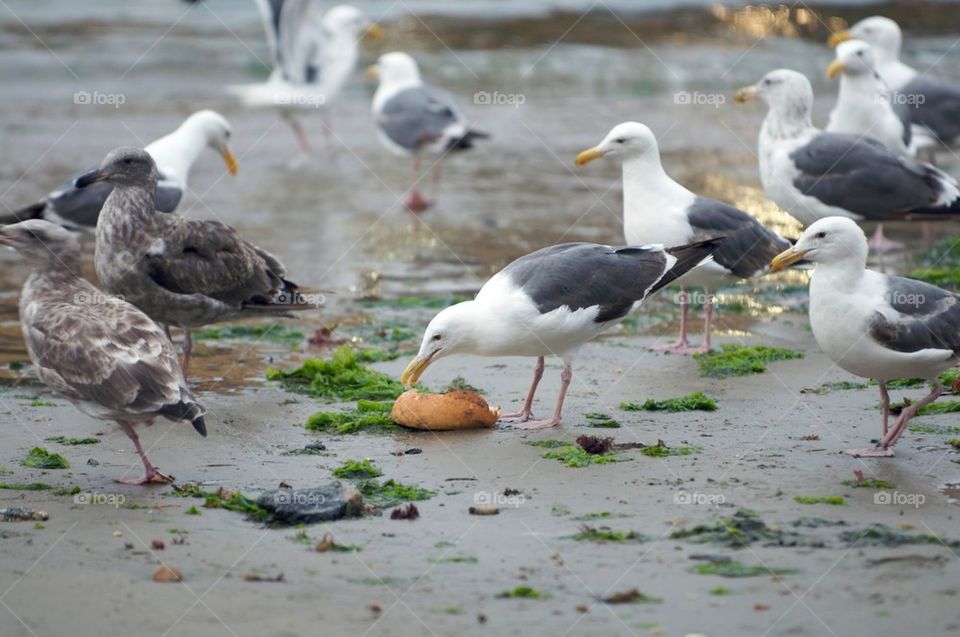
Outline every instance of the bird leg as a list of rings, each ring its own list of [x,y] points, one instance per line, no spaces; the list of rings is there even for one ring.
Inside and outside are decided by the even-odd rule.
[[[521,411],[509,413],[501,416],[500,420],[519,420],[522,422],[530,421],[533,417],[532,412],[532,404],[536,390],[544,372],[545,362],[544,357],[542,356],[537,358],[535,367],[533,380]]]
[[[561,413],[566,393],[572,378],[572,369],[570,364],[566,362],[561,373],[561,387],[558,396],[553,416],[550,419],[537,421],[535,420],[519,423],[513,426],[519,429],[538,429],[547,428],[559,425],[561,421]]]
[[[705,306],[705,315],[704,338],[703,342],[700,347],[695,351],[698,353],[707,353],[711,351],[712,347],[712,322],[714,310],[714,296],[707,290]]]
[[[931,403],[942,395],[942,387],[938,382],[934,382],[930,393],[917,402],[903,408],[897,420],[889,431],[885,433],[877,447],[870,449],[856,449],[846,450],[844,453],[858,457],[893,457],[894,453],[891,447],[895,444],[905,430],[908,423],[922,408]]]
[[[299,119],[293,114],[282,110],[282,116],[291,128],[295,136],[299,150],[303,153],[308,154],[312,151],[312,148],[303,126]]]
[[[153,483],[162,484],[172,483],[172,479],[158,471],[150,462],[131,423],[123,421],[118,421],[118,423],[133,443],[138,454],[145,468],[145,474],[143,478],[131,480],[117,480],[118,483],[127,484],[140,485]],[[148,424],[152,424],[151,420]]]
[[[689,308],[689,304],[687,288],[681,286],[680,299],[681,308],[680,329],[680,335],[677,343],[666,345],[656,345],[649,347],[653,351],[661,351],[665,353],[687,353],[689,349],[687,337],[687,327]]]
[[[420,193],[418,185],[420,177],[420,157],[415,155],[412,164],[414,176],[414,180],[405,203],[407,210],[413,213],[421,213],[429,208],[430,203],[424,199]]]
[[[903,248],[903,244],[899,242],[893,241],[886,238],[884,232],[882,223],[877,225],[875,232],[868,243],[869,247],[877,252],[880,266],[882,271],[884,266],[884,257],[886,252]]]
[[[185,379],[187,378],[192,348],[192,339],[190,329],[184,329],[184,339],[182,348],[183,352],[183,359],[181,367]]]
[[[889,406],[889,392],[888,394],[886,383],[882,381],[878,383],[881,397],[881,402],[883,415],[882,430],[884,438],[888,432]]]
[[[438,197],[439,189],[439,185],[441,177],[441,165],[438,160],[434,165],[431,171],[432,185],[433,196],[436,200]]]

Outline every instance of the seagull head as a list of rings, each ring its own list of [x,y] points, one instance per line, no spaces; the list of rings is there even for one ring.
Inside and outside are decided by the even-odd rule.
[[[873,48],[878,60],[882,62],[894,61],[899,59],[902,42],[902,33],[898,24],[893,20],[883,16],[872,16],[864,19],[853,25],[850,29],[832,34],[828,41],[831,46],[836,46],[843,42],[854,38],[864,41]]]
[[[788,69],[778,69],[768,73],[756,84],[739,89],[735,95],[735,102],[744,103],[758,98],[768,105],[768,109],[787,115],[795,115],[808,116],[812,108],[813,98],[812,86],[806,76],[799,72]]]
[[[609,155],[618,156],[623,160],[636,157],[640,157],[652,152],[657,157],[659,153],[656,138],[650,129],[643,124],[636,122],[625,122],[614,127],[599,144],[578,154],[575,161],[576,165],[582,166],[595,160]]]
[[[417,383],[420,377],[430,364],[441,358],[457,353],[474,351],[479,318],[473,301],[466,301],[449,307],[438,313],[430,322],[425,331],[418,353],[405,369],[401,378],[404,387],[411,387]]]
[[[108,153],[99,167],[83,174],[75,180],[75,187],[82,188],[94,183],[106,181],[118,186],[141,186],[155,189],[158,179],[158,172],[155,164],[149,153],[142,149],[134,147],[120,147]]]
[[[0,227],[0,245],[5,245],[17,251],[33,263],[61,262],[80,262],[80,243],[76,234],[58,225],[42,219],[31,219],[14,224]]]
[[[374,40],[379,40],[383,38],[384,32],[380,26],[368,20],[358,8],[351,5],[336,5],[325,12],[322,21],[324,28],[335,37],[340,36],[345,36],[354,41],[363,36],[367,36]]]
[[[827,78],[832,79],[842,73],[849,76],[874,75],[876,62],[871,46],[862,40],[852,39],[840,43],[836,48],[836,56],[826,70]]]
[[[382,86],[421,85],[420,73],[416,62],[411,55],[401,52],[392,52],[380,56],[376,64],[369,68],[367,74],[372,79],[378,79]]]
[[[230,140],[232,133],[232,128],[228,121],[220,114],[212,110],[202,110],[194,113],[184,121],[180,128],[204,140],[206,145],[221,155],[228,170],[231,175],[236,175],[238,171],[238,162],[230,146]]]
[[[835,216],[822,218],[809,226],[802,234],[795,245],[776,256],[771,263],[771,271],[780,271],[802,260],[823,264],[854,261],[863,267],[866,262],[868,251],[867,239],[859,226],[850,218]]]

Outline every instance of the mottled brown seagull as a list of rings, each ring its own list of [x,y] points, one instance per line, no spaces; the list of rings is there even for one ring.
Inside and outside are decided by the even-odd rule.
[[[235,229],[220,222],[189,219],[173,214],[159,214],[153,205],[158,176],[154,161],[143,149],[126,147],[116,149],[108,154],[99,168],[77,178],[79,187],[107,180],[114,187],[102,210],[96,232],[95,266],[100,281],[110,293],[121,295],[159,323],[185,330],[183,370],[187,373],[192,345],[189,329],[229,319],[259,315],[287,315],[288,311],[314,308],[299,292],[297,285],[287,280],[284,266],[273,256],[243,239]]]
[[[162,328],[130,303],[102,291],[81,277],[79,240],[68,230],[39,218],[0,228],[0,243],[16,249],[32,264],[33,271],[24,284],[19,303],[22,330],[29,354],[43,382],[75,403],[83,411],[94,418],[116,421],[133,443],[145,469],[142,479],[121,482],[133,484],[163,483],[171,481],[152,465],[142,447],[134,427],[139,424],[151,425],[159,415],[173,421],[190,421],[196,431],[205,436],[204,408],[197,402],[187,386],[172,344]]]

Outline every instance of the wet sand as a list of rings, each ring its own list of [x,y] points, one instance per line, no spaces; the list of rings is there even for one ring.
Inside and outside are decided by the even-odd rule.
[[[719,311],[721,341],[801,349],[805,359],[773,363],[768,373],[741,379],[703,380],[692,360],[649,353],[644,347],[674,337],[677,308],[665,293],[641,312],[639,335],[620,330],[583,348],[561,427],[555,431],[333,436],[306,432],[301,425],[314,411],[340,408],[290,394],[263,379],[266,367],[289,367],[317,352],[302,346],[239,340],[199,342],[192,379],[211,413],[208,439],[164,422],[142,433],[153,462],[179,480],[253,494],[285,482],[299,488],[320,484],[345,460],[370,457],[388,478],[434,490],[417,521],[393,521],[386,515],[312,526],[306,533],[362,547],[359,553],[316,553],[294,539],[296,529],[268,529],[231,511],[204,509],[194,517],[168,487],[136,488],[112,482],[140,474],[140,463],[118,428],[90,420],[34,383],[24,370],[4,369],[0,421],[0,482],[43,482],[126,499],[126,506],[74,505],[73,496],[0,489],[0,505],[47,510],[48,522],[0,523],[0,634],[11,637],[57,635],[681,635],[948,635],[960,628],[957,549],[941,545],[874,547],[841,542],[838,534],[878,525],[958,540],[957,505],[942,488],[960,479],[948,435],[908,432],[891,460],[856,460],[837,452],[865,445],[880,432],[876,389],[801,394],[801,389],[850,378],[819,353],[807,326],[802,293],[776,293],[803,280],[795,275],[731,291],[750,301],[747,312]],[[469,294],[510,258],[564,240],[620,241],[619,169],[611,162],[576,171],[572,158],[621,120],[642,119],[661,137],[667,171],[699,191],[735,202],[783,232],[796,235],[799,226],[761,197],[754,155],[760,108],[673,104],[679,90],[727,95],[786,60],[815,79],[818,121],[824,121],[835,87],[820,78],[832,55],[810,31],[768,38],[705,28],[703,38],[680,38],[684,17],[629,25],[665,35],[642,47],[618,32],[612,49],[596,46],[603,19],[544,55],[544,32],[562,33],[573,19],[563,13],[536,25],[538,36],[504,49],[486,49],[473,30],[458,41],[450,20],[429,22],[464,48],[416,47],[427,77],[457,91],[479,128],[495,133],[490,142],[446,163],[438,204],[418,221],[400,209],[410,168],[379,148],[368,113],[370,87],[357,80],[333,111],[336,156],[326,154],[319,117],[303,118],[317,152],[295,159],[293,137],[270,111],[244,111],[223,93],[223,84],[257,81],[255,53],[264,54],[255,14],[228,21],[250,50],[207,14],[197,25],[185,19],[121,83],[128,100],[120,109],[74,105],[73,92],[93,86],[112,91],[131,64],[116,50],[139,52],[184,11],[179,5],[155,19],[128,20],[111,30],[66,17],[34,25],[79,78],[75,79],[16,23],[0,32],[9,99],[0,104],[2,201],[10,207],[26,204],[116,145],[155,139],[197,107],[216,107],[233,122],[242,173],[230,179],[212,153],[198,162],[182,214],[223,220],[283,258],[298,283],[329,291],[326,311],[288,324],[308,336],[323,325],[338,325],[334,334],[365,339],[387,310],[357,305],[355,298]],[[803,532],[828,542],[826,548],[752,546],[735,550],[668,538],[673,529],[717,521],[740,508],[753,509],[771,526],[787,529],[801,516],[847,523]],[[652,458],[627,450],[625,462],[574,469],[540,457],[542,450],[523,441],[612,434],[619,442],[698,446],[694,456]],[[526,394],[532,360],[460,358],[438,362],[423,380],[436,389],[460,374],[508,410]],[[0,253],[0,366],[24,360],[15,300],[26,271],[13,255]],[[718,412],[685,414],[622,413],[619,402],[678,397],[698,389],[719,400]],[[746,564],[796,569],[794,574],[733,579],[693,573],[697,554],[728,555]],[[577,517],[606,511],[621,516],[588,524],[644,534],[645,542],[594,544],[569,539],[585,523]],[[897,493],[926,499],[921,507],[876,504],[873,490],[847,487],[855,471],[894,483]],[[72,469],[44,473],[19,464],[36,445],[65,454]],[[476,499],[518,489],[523,501],[487,518],[467,514]],[[931,62],[948,47],[939,25],[925,24],[929,34],[909,54]],[[475,91],[523,92],[521,108],[473,104]],[[414,333],[399,344],[408,353],[430,313],[398,311],[391,315]],[[539,416],[551,408],[560,370],[551,362],[536,403]],[[405,48],[424,34],[402,18],[384,47]],[[608,605],[597,600],[635,587],[660,603]],[[584,412],[607,411],[625,425],[619,429],[586,429]],[[69,448],[44,439],[53,435],[84,437],[103,432],[101,444]],[[150,575],[164,562],[185,574],[181,585],[154,583]],[[528,585],[550,596],[542,600],[496,599],[497,593]],[[281,456],[317,439],[328,447],[328,456]],[[846,496],[844,506],[798,504],[796,496]],[[887,233],[915,245],[919,230],[893,227]],[[918,418],[922,424],[956,426],[955,415]],[[405,357],[373,366],[398,377]],[[245,581],[246,574],[274,577],[283,573],[283,583]],[[889,263],[895,271],[909,268],[910,252]],[[683,504],[684,493],[696,493],[712,503]],[[390,452],[413,447],[424,453],[394,457]],[[13,72],[25,63],[31,84]],[[943,225],[936,234],[956,233],[957,225]],[[893,392],[917,398],[922,389]]]

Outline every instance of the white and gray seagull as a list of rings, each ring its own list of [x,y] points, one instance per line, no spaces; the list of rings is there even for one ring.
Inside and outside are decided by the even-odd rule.
[[[484,133],[474,130],[454,98],[449,92],[423,83],[417,64],[407,53],[393,52],[381,56],[376,64],[368,70],[367,74],[380,80],[372,101],[372,110],[379,137],[386,148],[396,154],[412,158],[413,180],[405,205],[412,212],[422,212],[431,205],[421,196],[418,185],[420,178],[420,157],[425,154],[437,158],[432,170],[434,190],[438,187],[440,176],[440,160],[448,153],[472,149],[474,140],[489,137]]]
[[[120,148],[108,153],[99,168],[77,179],[81,188],[105,180],[114,187],[103,208],[96,230],[95,267],[100,281],[109,292],[121,295],[159,323],[185,330],[183,369],[187,373],[192,345],[190,329],[233,318],[269,315],[287,316],[290,311],[315,308],[286,277],[285,267],[274,256],[246,241],[231,227],[216,221],[197,220],[156,212],[153,202],[158,175],[150,155],[138,148]]]
[[[201,110],[190,115],[176,130],[148,144],[145,148],[157,164],[159,180],[155,198],[155,208],[162,212],[175,212],[188,186],[189,175],[193,166],[205,149],[209,148],[221,155],[230,174],[236,176],[238,169],[237,160],[230,146],[231,126],[223,116],[213,110]],[[90,169],[77,173],[40,201],[0,217],[0,224],[13,223],[28,219],[41,218],[75,230],[92,230],[96,225],[101,210],[112,188],[107,182],[86,188],[78,188],[75,183],[76,179]]]
[[[882,221],[918,218],[940,218],[960,214],[960,187],[955,179],[931,165],[895,154],[875,140],[855,135],[825,132],[814,127],[811,120],[813,94],[809,80],[803,74],[787,69],[779,69],[767,73],[757,84],[737,90],[736,101],[744,102],[758,97],[767,104],[768,111],[761,128],[758,141],[760,177],[766,196],[807,226],[824,217],[843,216],[859,221]],[[883,235],[877,235],[875,241],[882,245]]]
[[[144,476],[130,484],[163,483],[170,481],[149,462],[135,429],[139,425],[151,425],[157,417],[192,423],[197,432],[206,437],[205,412],[187,386],[172,344],[162,328],[132,304],[98,289],[81,276],[81,250],[78,238],[68,230],[44,220],[35,219],[0,227],[0,244],[15,248],[34,268],[23,287],[19,303],[21,325],[28,352],[41,381],[73,402],[80,410],[97,419],[115,421],[132,441],[145,469]]]
[[[503,420],[517,420],[517,428],[534,429],[559,425],[565,396],[572,377],[572,363],[579,348],[604,330],[618,323],[645,299],[701,263],[716,249],[718,240],[710,239],[689,245],[665,249],[660,246],[615,247],[588,243],[567,243],[544,248],[513,261],[484,284],[474,299],[448,307],[436,315],[426,328],[419,351],[403,372],[402,382],[409,387],[415,384],[428,366],[440,359],[455,354],[472,354],[484,356],[523,356],[537,358],[533,380],[521,411],[503,416]],[[563,359],[561,386],[552,417],[546,420],[532,421],[532,402],[544,370],[544,358],[552,355]]]
[[[750,215],[727,203],[697,195],[672,179],[664,170],[656,138],[647,126],[636,122],[625,122],[614,127],[598,145],[579,154],[575,163],[581,166],[602,157],[611,156],[621,159],[623,175],[623,226],[627,245],[658,244],[668,246],[682,245],[712,237],[723,236],[711,258],[677,279],[677,283],[682,286],[680,336],[676,344],[653,348],[664,351],[683,354],[711,351],[711,328],[714,302],[711,292],[744,279],[752,279],[768,272],[770,259],[790,245],[790,241],[764,226]],[[700,347],[692,347],[687,343],[688,286],[706,290],[704,338]]]
[[[879,382],[883,414],[883,435],[876,448],[847,450],[849,454],[857,456],[893,456],[892,448],[904,431],[911,418],[941,395],[942,389],[938,381],[939,374],[960,364],[960,296],[921,281],[888,275],[866,269],[868,246],[863,232],[852,220],[841,217],[829,217],[818,221],[807,228],[796,244],[773,260],[772,266],[775,271],[801,259],[813,262],[815,267],[810,283],[809,319],[813,333],[820,347],[839,367],[853,374]],[[932,389],[923,399],[904,407],[892,428],[888,428],[889,400],[886,382],[899,378],[923,378],[931,383]]]
[[[330,125],[325,108],[336,99],[355,70],[359,54],[359,42],[365,35],[375,39],[383,38],[383,29],[367,19],[359,9],[350,5],[337,5],[327,9],[324,0],[257,0],[271,54],[272,71],[268,81],[255,84],[230,86],[229,91],[238,96],[247,106],[276,108],[292,129],[301,152],[310,152],[311,146],[297,114],[317,110],[324,119],[324,131],[330,144]]]
[[[960,146],[960,85],[942,80],[926,72],[921,73],[900,60],[903,35],[899,25],[892,19],[882,16],[874,16],[860,20],[849,29],[832,34],[828,42],[834,46],[849,39],[854,38],[867,42],[871,47],[877,60],[877,71],[891,89],[896,92],[896,103],[901,115],[911,121],[915,147],[931,155],[942,147],[953,148]]]

